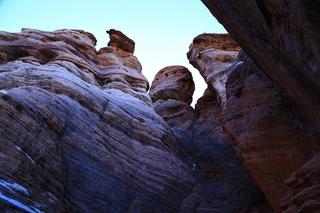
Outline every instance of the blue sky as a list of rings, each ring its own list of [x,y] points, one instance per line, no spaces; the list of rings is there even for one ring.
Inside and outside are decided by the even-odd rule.
[[[62,0],[49,1],[47,0],[0,0],[0,31],[20,32],[21,28],[30,28],[48,31],[60,29],[79,29],[87,31],[93,34],[98,40],[96,47],[98,51],[101,47],[107,46],[109,40],[106,30],[111,29],[116,29],[121,31],[136,42],[135,53],[141,63],[143,68],[142,72],[151,83],[156,73],[161,69],[167,66],[174,65],[181,65],[185,66],[192,72],[196,86],[196,91],[194,95],[194,99],[201,97],[206,86],[202,78],[199,74],[188,62],[186,55],[193,38],[202,33],[226,33],[225,29],[216,20],[200,0],[164,0],[160,1],[144,0],[92,0],[88,1]]]

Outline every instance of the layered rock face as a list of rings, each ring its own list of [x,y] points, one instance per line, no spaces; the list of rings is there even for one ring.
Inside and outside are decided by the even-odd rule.
[[[90,33],[78,30],[59,30],[50,32],[28,29],[23,29],[21,33],[0,32],[0,103],[1,107],[0,122],[0,159],[0,211],[5,212],[177,212],[243,212],[262,211],[269,212],[270,208],[259,188],[253,180],[222,134],[220,126],[210,113],[217,109],[215,99],[208,95],[200,100],[195,111],[190,105],[194,88],[191,74],[185,67],[179,66],[166,67],[159,72],[153,82],[149,96],[147,92],[149,87],[148,82],[141,73],[141,66],[134,54],[134,42],[119,31],[109,30],[110,40],[108,46],[96,51],[94,47],[96,40]]]
[[[141,73],[141,65],[128,49],[114,42],[97,52],[94,47],[95,39],[91,34],[76,30],[61,30],[49,32],[27,29],[23,29],[21,33],[11,33],[1,32],[0,51],[0,103],[1,107],[0,122],[1,130],[0,156],[1,160],[0,185],[0,210],[6,212],[177,212],[183,200],[192,190],[195,180],[190,171],[192,166],[184,161],[186,154],[182,151],[169,126],[154,111],[148,93],[148,82]],[[111,37],[117,31],[109,31]],[[129,38],[122,35],[121,41]]]
[[[141,65],[134,55],[134,42],[118,30],[109,30],[110,40],[108,46],[96,51],[94,35],[80,30],[58,30],[53,32],[25,29],[20,33],[0,32],[0,181],[0,212],[226,212],[319,212],[319,121],[319,76],[318,3],[311,1],[255,1],[203,0],[210,10],[227,29],[236,42],[227,34],[202,34],[195,38],[187,55],[191,64],[197,68],[208,84],[208,88],[193,109],[190,105],[194,88],[191,73],[183,66],[171,66],[160,70],[152,84],[148,95],[149,84],[141,72]]]
[[[319,196],[317,176],[319,172],[317,168],[319,156],[319,97],[319,83],[318,79],[319,53],[318,31],[315,24],[317,20],[317,3],[297,1],[218,1],[202,0],[220,22],[224,25],[231,35],[243,49],[231,66],[227,68],[225,92],[219,90],[221,84],[217,83],[217,79],[208,81],[208,90],[204,96],[217,101],[217,109],[213,115],[218,119],[229,141],[264,193],[276,212],[319,212]],[[215,57],[206,58],[206,54],[216,47],[207,45],[213,38],[208,35],[207,42],[195,39],[188,54],[190,62],[203,73],[207,79],[211,72],[220,73],[221,68],[215,65]],[[219,101],[225,93],[226,102]]]
[[[195,110],[189,104],[191,103],[194,86],[191,73],[185,67],[179,66],[169,66],[161,70],[157,73],[153,82],[149,93],[154,105],[155,112],[159,114],[171,127],[177,140],[181,141],[181,145],[187,152],[192,160],[192,169],[196,182],[191,193],[185,198],[179,212],[252,212],[256,211],[263,212],[272,212],[270,207],[259,188],[252,179],[226,139],[222,134],[222,129],[218,122],[213,115],[217,108],[217,101],[211,93],[199,100]],[[231,63],[232,59],[238,53],[235,51],[226,52],[221,50],[219,53],[209,52],[209,55],[215,55],[224,61],[219,63],[218,59],[214,62],[223,67],[224,63]],[[217,44],[222,44],[217,34]],[[223,60],[230,57],[230,60]],[[233,42],[229,36],[229,41]],[[240,49],[237,45],[236,49]]]
[[[153,105],[156,113],[160,115],[171,127],[176,127],[184,129],[187,129],[191,124],[195,115],[193,109],[190,105],[192,101],[192,96],[195,89],[194,83],[192,77],[192,75],[188,69],[182,66],[170,66],[164,68],[157,73],[152,83],[149,94],[153,102]]]
[[[249,56],[256,62],[260,69],[266,73],[281,91],[286,98],[305,118],[313,127],[318,134],[320,131],[320,102],[319,51],[319,3],[316,1],[287,0],[283,1],[270,0],[260,1],[246,1],[220,0],[216,1],[210,0],[202,0],[212,13]]]

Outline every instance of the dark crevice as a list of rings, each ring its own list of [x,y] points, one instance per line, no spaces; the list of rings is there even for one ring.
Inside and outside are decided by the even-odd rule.
[[[265,4],[264,0],[256,0],[256,3],[263,16],[266,21],[266,23],[269,27],[272,23],[271,14],[268,10]]]

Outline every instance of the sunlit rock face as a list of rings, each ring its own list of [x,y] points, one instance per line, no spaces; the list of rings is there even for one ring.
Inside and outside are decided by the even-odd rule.
[[[170,66],[162,69],[157,73],[152,83],[149,94],[153,102],[153,105],[156,113],[160,115],[171,127],[178,127],[183,129],[187,129],[193,121],[194,115],[194,110],[190,105],[192,101],[192,96],[195,88],[193,80],[192,75],[188,69],[182,66]]]
[[[224,212],[261,211],[269,212],[270,208],[262,193],[245,168],[222,133],[222,129],[218,122],[211,113],[215,111],[217,104],[216,99],[209,93],[199,101],[195,110],[190,106],[194,85],[191,74],[185,67],[179,66],[171,66],[164,68],[157,73],[152,83],[149,94],[151,97],[155,111],[165,120],[172,129],[177,140],[180,141],[181,147],[186,150],[192,161],[192,172],[196,180],[195,184],[192,191],[183,201],[180,208],[180,212]],[[238,52],[232,52],[233,55]]]
[[[0,210],[6,212],[177,212],[183,200],[192,190],[195,180],[191,173],[192,164],[182,149],[164,120],[153,111],[151,100],[147,93],[149,83],[141,73],[141,66],[137,59],[131,52],[132,48],[127,49],[113,41],[109,46],[97,52],[95,48],[95,38],[89,33],[77,30],[60,30],[49,32],[27,29],[23,29],[21,33],[0,32],[0,103],[1,107],[0,120],[0,156],[1,160],[0,185]],[[127,38],[123,34],[121,41]]]
[[[226,102],[215,115],[215,119],[219,119],[223,129],[229,141],[260,187],[276,212],[317,212],[319,208],[319,195],[315,189],[318,187],[317,175],[319,171],[314,165],[318,165],[320,115],[319,114],[320,105],[319,60],[319,32],[318,28],[319,12],[319,4],[311,1],[232,1],[222,1],[201,0],[244,50],[238,57],[231,66],[226,81]],[[200,73],[206,72],[203,67],[195,66],[200,69]],[[209,91],[215,96],[219,91]]]
[[[240,48],[236,42],[231,38],[229,34],[202,34],[194,38],[193,42],[190,46],[187,55],[190,63],[196,68],[200,71],[200,73],[212,91],[217,92],[218,101],[220,105],[224,105],[226,102],[225,86],[226,82],[226,77],[229,71],[229,68],[235,60],[239,52]]]

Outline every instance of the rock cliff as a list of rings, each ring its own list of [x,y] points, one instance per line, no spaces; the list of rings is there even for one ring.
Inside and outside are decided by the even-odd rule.
[[[268,204],[260,190],[221,132],[221,127],[211,114],[213,104],[211,97],[201,99],[204,103],[195,110],[190,105],[194,88],[191,74],[186,68],[179,66],[166,67],[158,73],[148,95],[149,83],[141,72],[141,65],[134,55],[134,42],[118,30],[109,30],[110,40],[108,46],[96,51],[95,46],[96,40],[92,34],[79,30],[58,30],[51,32],[29,29],[24,29],[19,33],[0,32],[0,103],[1,107],[0,122],[0,159],[0,212],[204,212],[236,212],[269,209]]]
[[[255,180],[276,212],[318,212],[320,207],[317,176],[319,172],[317,168],[319,157],[319,110],[320,106],[319,97],[319,30],[318,25],[319,15],[319,4],[314,1],[238,1],[220,0],[216,1],[202,0],[219,22],[223,24],[230,34],[243,49],[233,63],[226,70],[222,83],[225,82],[225,92],[221,87],[221,83],[217,79],[221,72],[221,68],[215,64],[215,56],[207,58],[208,53],[217,47],[208,45],[216,35],[201,35],[199,39],[195,39],[188,54],[190,62],[204,75],[210,91],[205,92],[217,103],[215,118],[218,119],[228,140]],[[215,75],[214,79],[206,80]]]
[[[252,179],[244,166],[237,156],[228,142],[222,132],[221,126],[214,115],[217,108],[217,103],[213,95],[210,93],[200,99],[195,110],[190,106],[194,85],[191,74],[186,67],[178,66],[171,66],[163,69],[157,73],[153,82],[149,93],[154,105],[155,112],[159,114],[169,125],[172,129],[176,139],[181,142],[181,146],[185,149],[192,160],[192,170],[196,183],[192,191],[184,200],[181,206],[180,212],[252,212],[256,211],[263,212],[273,212],[260,189]],[[223,52],[225,57],[231,57],[236,55],[236,51]],[[231,50],[238,50],[238,45],[237,48]],[[221,61],[218,64],[222,66]]]
[[[141,73],[141,65],[128,49],[110,42],[108,47],[103,48],[97,52],[94,47],[95,39],[90,33],[74,30],[61,30],[49,32],[27,29],[23,29],[21,33],[16,34],[1,32],[0,100],[1,104],[1,132],[0,155],[1,159],[0,208],[3,212],[177,212],[183,199],[192,191],[195,180],[190,172],[188,160],[168,125],[153,110],[151,100],[147,94],[148,82]],[[123,35],[122,40],[127,38]]]
[[[224,213],[235,212],[262,212],[307,213],[319,211],[320,120],[319,71],[319,4],[314,1],[277,1],[271,0],[259,1],[201,0],[226,28],[230,34],[201,34],[194,39],[187,54],[190,63],[199,70],[208,87],[193,109],[190,105],[195,86],[190,71],[182,66],[168,66],[158,72],[149,90],[149,83],[142,73],[142,66],[134,55],[135,43],[121,32],[113,29],[107,31],[110,37],[109,45],[97,51],[95,47],[96,39],[92,34],[79,30],[58,30],[51,32],[23,28],[21,33],[0,32],[0,212],[214,212]]]

